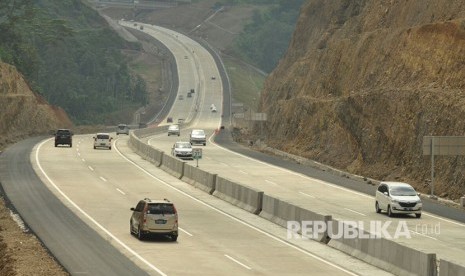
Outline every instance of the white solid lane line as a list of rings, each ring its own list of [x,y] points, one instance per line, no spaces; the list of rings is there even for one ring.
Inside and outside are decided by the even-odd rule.
[[[360,215],[365,216],[367,216],[365,214],[358,212],[354,210],[347,208],[343,208],[346,210]]]
[[[224,254],[225,257],[240,265],[245,268],[249,270],[253,269],[248,266],[242,263],[237,260],[226,254]]]
[[[438,240],[436,238],[429,236],[425,234],[420,233],[412,230],[408,230],[411,232],[415,234],[423,236],[434,240]]]
[[[126,193],[125,193],[121,190],[118,188],[116,188],[117,191],[124,195],[126,195]]]
[[[299,193],[303,195],[309,197],[314,198],[316,197],[309,194],[302,192],[299,191]]]
[[[266,182],[273,185],[278,185],[274,182],[269,180],[265,180],[265,182]]]
[[[194,235],[190,233],[184,229],[182,229],[182,228],[178,226],[178,229],[185,233],[186,234],[192,237]]]

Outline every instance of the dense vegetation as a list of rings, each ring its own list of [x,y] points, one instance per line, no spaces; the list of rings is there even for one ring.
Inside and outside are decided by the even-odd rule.
[[[63,107],[75,122],[79,124],[87,124],[102,123],[106,114],[120,109],[124,106],[145,104],[147,100],[147,94],[145,82],[140,78],[130,73],[126,61],[121,53],[121,49],[139,47],[138,45],[126,43],[110,30],[105,21],[93,10],[86,6],[79,0],[1,0],[0,5],[0,60],[15,65],[26,78],[34,90],[42,95],[52,104]]]
[[[256,4],[266,4],[272,6],[264,12],[255,11],[252,22],[247,25],[244,31],[235,42],[234,49],[237,55],[267,72],[271,72],[276,66],[280,59],[286,51],[296,24],[300,9],[305,0],[223,0],[222,3],[231,5],[251,3]]]

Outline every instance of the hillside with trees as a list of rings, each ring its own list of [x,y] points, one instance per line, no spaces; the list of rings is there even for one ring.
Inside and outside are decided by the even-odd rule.
[[[305,0],[297,0],[293,1],[283,0],[264,0],[262,1],[253,1],[254,4],[260,4],[261,3],[271,5],[263,11],[255,10],[251,22],[246,25],[243,31],[234,42],[233,48],[236,55],[259,68],[267,72],[271,72],[275,68],[279,61],[283,56],[287,49],[299,15],[300,9]],[[228,2],[252,2],[252,1],[225,1]]]
[[[105,20],[100,17],[98,13],[78,0],[60,1],[43,0],[39,1],[26,0],[2,1],[0,5],[0,14],[5,15],[0,18],[0,60],[15,66],[24,75],[32,89],[46,99],[49,103],[62,107],[76,124],[115,123],[105,119],[107,114],[128,106],[134,109],[147,102],[147,94],[145,81],[129,71],[127,61],[121,51],[123,49],[138,49],[139,44],[125,42],[110,29]]]

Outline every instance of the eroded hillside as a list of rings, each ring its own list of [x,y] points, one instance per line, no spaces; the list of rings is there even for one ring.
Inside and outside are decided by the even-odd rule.
[[[429,191],[430,167],[430,157],[422,155],[421,145],[423,136],[432,135],[464,135],[465,117],[465,18],[465,2],[457,0],[393,0],[389,1],[309,0],[303,7],[289,50],[266,82],[261,102],[261,110],[268,113],[267,132],[267,142],[270,146],[313,159],[359,174],[386,180],[401,180],[410,182],[423,192]],[[438,195],[455,199],[465,194],[465,157],[436,157],[436,191]]]
[[[60,108],[51,106],[40,96],[32,92],[21,74],[17,72],[16,67],[0,62],[0,134],[0,149],[4,148],[6,145],[27,137],[35,135],[48,134],[53,130],[58,128],[71,127],[72,124],[65,112]]]

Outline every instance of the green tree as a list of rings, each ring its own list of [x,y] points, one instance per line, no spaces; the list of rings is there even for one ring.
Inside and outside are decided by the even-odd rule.
[[[254,11],[252,22],[246,25],[243,33],[241,33],[234,43],[234,51],[241,57],[265,71],[270,72],[274,69],[280,59],[287,49],[298,17],[300,8],[305,0],[275,0],[277,1],[268,0],[267,3],[276,3],[264,12]]]

